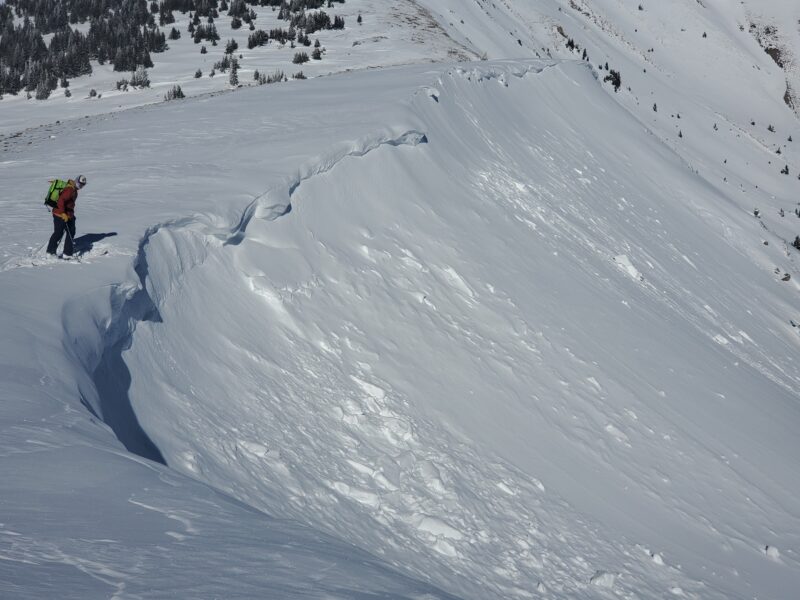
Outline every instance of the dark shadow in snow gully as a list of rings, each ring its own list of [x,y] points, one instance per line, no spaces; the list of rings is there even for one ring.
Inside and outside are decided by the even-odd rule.
[[[120,292],[112,300],[112,309],[115,315],[113,321],[106,334],[106,345],[98,365],[92,375],[98,396],[100,417],[112,430],[128,451],[155,462],[166,465],[163,455],[140,425],[130,399],[131,374],[121,354],[131,346],[133,333],[138,322],[162,322],[161,317],[145,286],[148,269],[142,244],[139,251],[135,268],[140,281],[140,288],[132,297],[127,298]],[[106,236],[115,234],[93,234]]]
[[[162,454],[140,425],[132,406],[130,396],[131,374],[122,357],[123,352],[130,348],[136,324],[142,321],[161,322],[161,316],[146,287],[148,267],[145,249],[151,236],[158,232],[160,226],[150,230],[140,243],[135,266],[139,281],[139,290],[131,297],[127,297],[121,290],[112,301],[113,322],[105,334],[105,347],[100,361],[92,376],[98,394],[100,416],[105,423],[110,426],[118,438],[129,451],[143,457],[167,465]],[[329,170],[344,158],[362,156],[383,145],[394,146],[412,146],[428,143],[428,137],[422,132],[410,130],[395,138],[378,140],[346,152],[321,168],[300,177],[290,185],[284,198],[287,202],[279,202],[269,207],[266,219],[273,220],[291,213],[292,209],[291,197],[303,181],[315,175]],[[256,212],[261,196],[253,201],[245,210],[237,224],[224,241],[224,245],[236,245],[242,241],[248,224]],[[89,234],[78,239],[89,244],[112,234]]]

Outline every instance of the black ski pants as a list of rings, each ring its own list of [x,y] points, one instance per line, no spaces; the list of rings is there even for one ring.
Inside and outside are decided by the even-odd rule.
[[[74,250],[73,243],[75,235],[75,219],[73,218],[66,222],[58,216],[53,216],[54,228],[54,232],[50,238],[47,249],[47,253],[51,254],[55,254],[59,244],[66,230],[68,234],[65,241],[64,248],[64,255],[71,256]]]

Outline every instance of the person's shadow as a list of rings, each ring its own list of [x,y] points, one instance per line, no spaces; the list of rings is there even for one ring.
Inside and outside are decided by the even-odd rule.
[[[79,236],[74,239],[74,252],[81,254],[90,251],[95,243],[107,237],[116,236],[118,232],[110,232],[108,233],[90,233]]]

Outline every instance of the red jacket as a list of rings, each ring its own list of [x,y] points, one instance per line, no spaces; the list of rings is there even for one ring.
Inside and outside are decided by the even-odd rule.
[[[71,219],[74,219],[74,213],[75,205],[78,195],[78,191],[73,181],[71,179],[60,194],[57,203],[57,207],[53,209],[53,215],[58,216],[65,214]]]

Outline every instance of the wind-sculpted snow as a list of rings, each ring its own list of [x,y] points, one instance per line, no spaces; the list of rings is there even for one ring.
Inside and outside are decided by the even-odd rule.
[[[258,197],[247,207],[232,234],[220,234],[219,237],[227,244],[238,244],[243,239],[247,226],[252,218],[257,214],[262,218],[270,220],[286,215],[291,211],[291,196],[302,182],[314,176],[328,171],[345,158],[353,156],[362,156],[383,145],[395,146],[408,145],[414,145],[427,142],[426,134],[416,131],[407,131],[395,137],[376,137],[353,144],[349,149],[342,148],[340,151],[333,153],[325,160],[307,166],[287,181],[285,185],[279,185]]]
[[[358,544],[408,571],[466,597],[525,597],[539,589],[574,596],[592,584],[626,591],[727,597],[730,588],[705,589],[702,564],[716,559],[696,550],[717,529],[721,548],[729,537],[756,536],[758,518],[742,525],[699,513],[696,498],[714,496],[727,513],[738,514],[758,492],[747,476],[720,473],[724,453],[677,450],[672,437],[692,429],[686,418],[715,419],[725,448],[725,428],[736,422],[705,404],[694,384],[739,406],[742,390],[757,383],[765,396],[780,399],[785,392],[750,375],[729,374],[715,347],[719,329],[702,318],[709,302],[726,306],[714,292],[713,273],[703,268],[702,307],[681,291],[707,256],[725,255],[724,240],[702,240],[703,225],[689,218],[684,204],[665,211],[656,186],[646,191],[605,141],[565,117],[564,87],[577,84],[591,91],[594,79],[574,67],[498,94],[495,81],[514,86],[496,67],[454,70],[440,79],[437,103],[425,94],[414,100],[431,143],[412,149],[376,140],[337,152],[289,179],[284,201],[269,193],[247,210],[229,246],[206,256],[194,230],[186,247],[179,230],[150,240],[147,252],[164,276],[150,279],[164,323],[141,323],[126,361],[134,373],[130,394],[144,424],[171,465],[270,513],[290,516]],[[663,238],[651,223],[662,222],[665,232],[694,227],[699,251],[647,242]],[[658,361],[689,372],[681,347],[712,372],[666,381]],[[621,248],[646,272],[629,288],[613,263]],[[601,97],[598,108],[617,115],[622,135],[637,136],[621,112]],[[648,327],[653,361],[635,359],[642,330]],[[684,165],[652,143],[643,148],[680,173]],[[641,530],[649,512],[661,526],[655,537]],[[615,302],[634,312],[630,316],[602,316]],[[189,272],[184,255],[202,258],[202,266]],[[783,375],[783,387],[796,390],[796,375]],[[730,547],[738,571],[749,562]],[[657,565],[655,552],[662,556],[689,555]],[[674,275],[674,260],[684,259],[687,271]],[[521,111],[523,98],[538,108],[532,115]],[[695,192],[703,186],[688,177],[682,183]],[[503,123],[519,122],[516,136]],[[619,519],[613,506],[634,517]],[[622,498],[617,491],[636,483]]]
[[[120,286],[111,302],[114,307],[113,325],[106,330],[103,354],[97,366],[91,362],[83,365],[92,374],[98,396],[83,400],[90,405],[99,405],[103,421],[109,425],[128,450],[143,457],[163,463],[164,458],[140,426],[127,396],[130,375],[120,354],[128,347],[136,323],[142,321],[161,322],[159,311],[148,290],[149,266],[147,256],[151,244],[157,248],[156,252],[170,257],[161,285],[149,286],[158,290],[161,303],[181,281],[181,275],[206,259],[207,253],[196,232],[203,227],[202,220],[183,218],[150,228],[141,240],[134,265],[139,282],[134,292],[127,286]],[[254,200],[245,210],[233,233],[215,235],[226,244],[237,244],[243,239],[246,227],[252,217],[260,211],[268,221],[291,212],[290,196],[303,180],[327,171],[346,156],[362,156],[384,144],[389,146],[416,145],[427,141],[424,134],[416,131],[408,131],[396,137],[371,139],[356,144],[344,154],[334,155],[295,178],[288,186],[278,186]],[[72,313],[84,310],[81,306],[67,306],[65,320],[70,322]]]
[[[169,469],[113,449],[113,464],[128,464],[121,521],[146,524],[142,536],[168,546],[196,577],[194,595],[211,597],[219,572],[268,572],[243,582],[230,579],[230,598],[289,581],[321,597],[454,595],[461,598],[602,597],[784,598],[798,583],[798,472],[786,456],[795,445],[798,412],[797,329],[791,325],[798,286],[775,277],[761,225],[741,208],[745,200],[712,186],[604,92],[594,73],[584,65],[548,62],[405,68],[308,82],[311,94],[300,101],[290,89],[254,90],[226,99],[226,119],[219,121],[221,99],[144,110],[92,125],[72,142],[91,150],[110,174],[97,176],[96,189],[138,201],[115,246],[130,253],[76,267],[64,285],[65,309],[32,330],[45,340],[63,314],[65,354],[51,347],[53,384],[43,385],[78,428],[70,442],[111,471],[111,436],[79,402],[110,424],[130,451],[164,460]],[[68,559],[40,545],[38,532],[16,510],[14,559],[76,564],[125,596],[137,569],[120,557],[88,563],[97,546],[72,545]],[[50,276],[74,266],[6,270],[0,277],[36,298]],[[89,187],[81,197],[87,227],[105,228],[120,207],[92,201]],[[102,141],[123,131],[148,144],[145,158],[133,150],[109,157]],[[127,442],[110,416],[129,408],[141,427]],[[130,546],[135,533],[101,524],[95,537]],[[45,313],[43,300],[25,309],[11,293],[3,301],[19,316]],[[295,557],[257,539],[260,526],[299,552]],[[264,561],[225,556],[240,540]],[[166,566],[149,594],[162,597],[174,568]],[[117,180],[132,164],[153,166],[131,182]],[[119,506],[113,492],[101,497],[102,513]],[[6,459],[2,474],[19,471],[19,459]],[[176,141],[166,123],[195,137]],[[334,558],[330,575],[320,564],[329,549]],[[210,561],[201,568],[190,558],[198,551]],[[30,481],[18,476],[13,489],[31,489]],[[269,577],[271,564],[283,565],[277,582]],[[307,532],[323,532],[320,543],[310,543]],[[281,118],[261,115],[265,103]],[[153,561],[159,550],[134,555]],[[12,580],[24,591],[25,574]],[[20,384],[19,398],[34,397]]]

